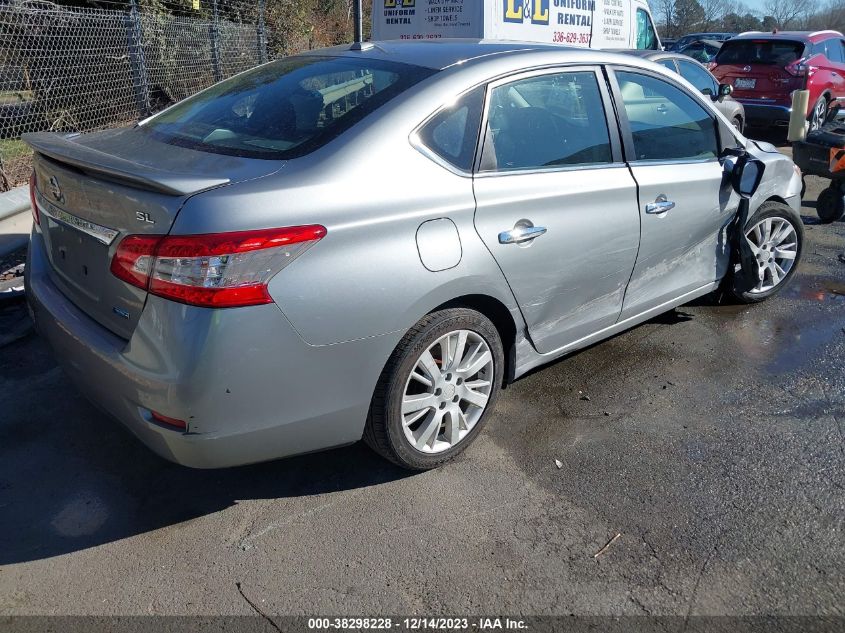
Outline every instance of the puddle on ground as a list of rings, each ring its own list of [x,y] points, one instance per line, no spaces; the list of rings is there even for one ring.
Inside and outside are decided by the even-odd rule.
[[[795,278],[791,284],[781,292],[779,296],[788,298],[799,299],[822,302],[831,301],[845,302],[845,282],[811,276],[802,276]]]
[[[784,374],[795,370],[817,357],[817,350],[840,336],[845,336],[845,311],[840,312],[827,310],[796,310],[774,315],[750,306],[724,306],[717,311],[723,317],[725,330],[737,344],[740,354],[765,371],[774,374]],[[777,298],[826,304],[832,306],[845,305],[845,282],[812,276],[802,276],[795,279]]]

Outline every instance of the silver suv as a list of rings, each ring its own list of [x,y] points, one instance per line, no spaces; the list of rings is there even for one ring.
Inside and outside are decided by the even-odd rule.
[[[36,151],[31,189],[34,215],[26,282],[35,325],[81,390],[163,457],[194,467],[232,466],[365,440],[386,458],[413,470],[435,467],[463,450],[480,432],[501,388],[528,371],[725,285],[743,302],[760,301],[778,292],[792,277],[801,254],[800,178],[790,160],[770,146],[745,140],[696,88],[659,65],[626,55],[533,44],[447,41],[378,43],[358,49],[332,48],[274,61],[214,86],[131,128],[76,135],[35,134],[25,138]]]

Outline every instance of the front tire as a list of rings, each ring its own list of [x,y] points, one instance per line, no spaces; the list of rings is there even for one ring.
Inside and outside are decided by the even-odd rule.
[[[380,376],[372,401],[363,439],[375,451],[395,464],[411,470],[426,470],[439,466],[464,450],[480,432],[489,411],[494,408],[502,382],[504,355],[500,336],[492,322],[479,312],[464,307],[436,311],[426,316],[407,332],[395,349]]]
[[[772,201],[762,204],[745,225],[744,235],[754,254],[756,269],[755,284],[749,289],[743,285],[743,275],[734,268],[731,277],[730,289],[735,298],[742,303],[758,303],[780,292],[790,281],[794,275],[801,257],[804,233],[803,224],[786,204]]]
[[[809,132],[815,131],[821,128],[826,123],[828,111],[828,104],[827,99],[823,96],[821,96],[814,106],[809,118]]]

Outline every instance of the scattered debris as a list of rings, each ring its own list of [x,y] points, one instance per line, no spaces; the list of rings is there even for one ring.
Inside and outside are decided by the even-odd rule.
[[[602,554],[609,549],[610,546],[614,543],[621,537],[621,533],[617,533],[614,537],[607,542],[599,551],[594,554],[594,559],[596,559]]]
[[[25,265],[26,249],[19,249],[15,251],[4,256],[0,257],[0,302],[11,299],[17,299],[23,297],[24,293],[24,284],[23,277]]]
[[[843,263],[845,263],[845,254],[840,253],[839,255],[838,253],[838,260]]]
[[[579,396],[580,400],[585,401],[590,401],[591,399],[588,395],[579,390]]]
[[[557,468],[560,469],[562,468],[563,464],[563,462],[558,459],[555,459],[554,462]]]
[[[609,416],[611,415],[610,412],[606,411],[603,411],[603,415],[605,416]]]

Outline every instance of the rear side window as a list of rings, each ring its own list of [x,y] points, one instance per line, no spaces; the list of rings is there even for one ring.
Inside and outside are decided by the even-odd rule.
[[[635,160],[679,160],[716,158],[718,151],[715,122],[702,105],[681,89],[666,82],[649,76],[634,73],[617,71],[616,75],[633,140]]]
[[[418,133],[422,143],[441,158],[461,170],[471,171],[475,155],[484,97],[484,87],[479,87],[462,96],[454,105],[443,109],[430,120]]]
[[[800,42],[787,40],[773,40],[729,40],[724,43],[715,61],[719,64],[766,64],[780,66],[786,66],[802,58],[804,54],[804,44]]]
[[[668,58],[657,61],[659,64],[665,67],[671,71],[676,73],[678,72],[673,59]]]
[[[611,162],[612,156],[607,123],[601,94],[595,73],[588,71],[538,75],[497,86],[491,92],[488,119],[488,130],[483,159],[484,168],[502,171],[562,166],[591,165]]]
[[[304,155],[324,145],[385,103],[436,71],[411,65],[376,60],[303,56],[287,58],[263,65],[234,77],[181,102],[145,123],[143,128],[156,138],[167,143],[215,153],[266,159],[286,159]]]
[[[679,62],[680,74],[697,89],[705,95],[712,96],[716,94],[717,90],[716,82],[707,70],[696,64],[680,60]]]

